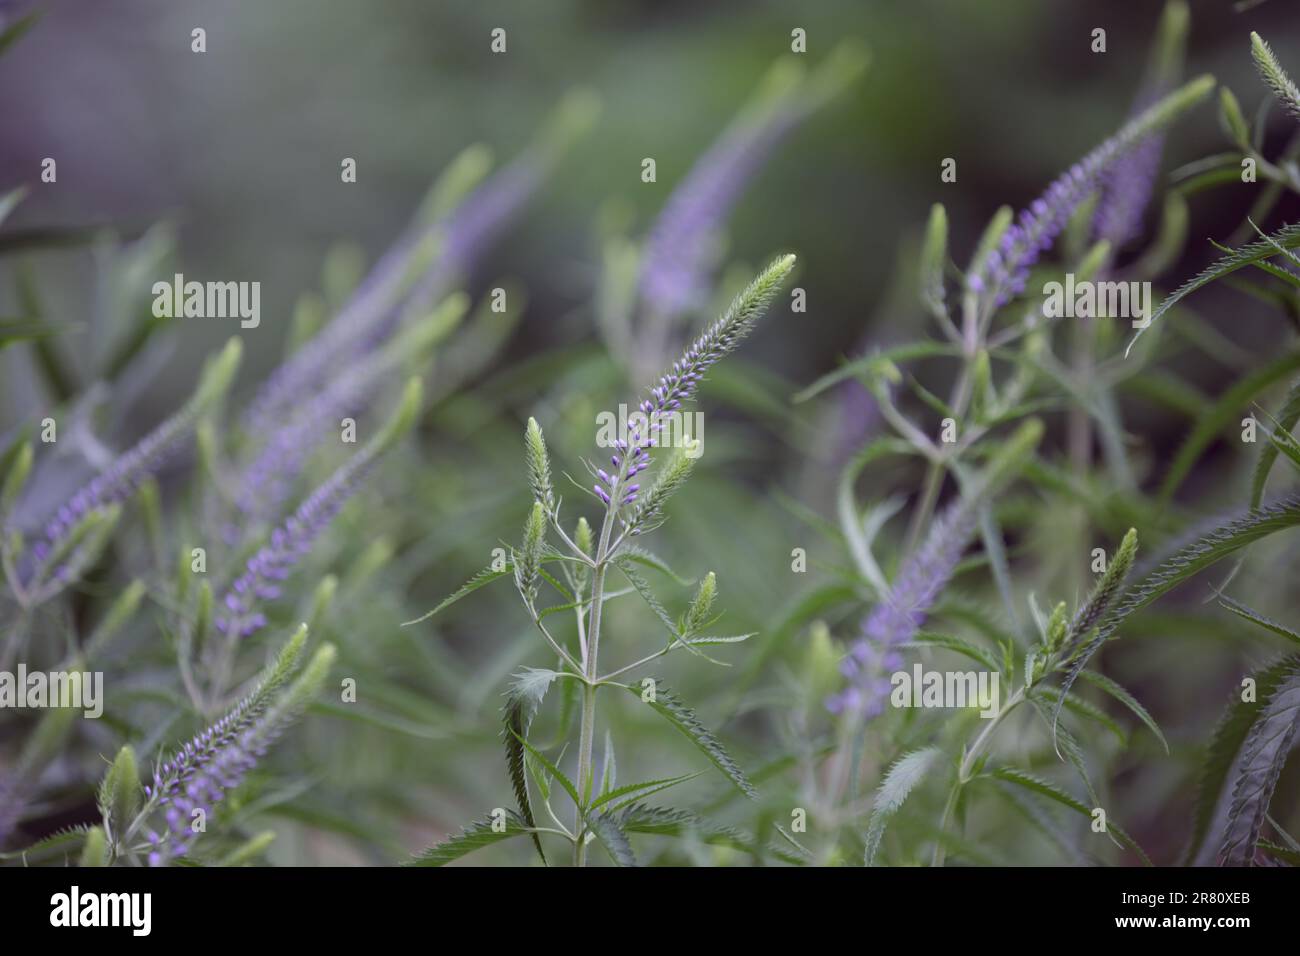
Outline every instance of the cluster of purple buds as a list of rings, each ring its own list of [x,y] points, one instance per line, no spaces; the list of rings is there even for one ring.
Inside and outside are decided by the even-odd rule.
[[[827,709],[833,713],[852,713],[863,719],[875,718],[882,712],[891,688],[890,675],[903,667],[903,656],[897,649],[879,647],[865,640],[860,640],[854,644],[840,666],[841,674],[850,682],[843,690],[827,700]]]
[[[147,436],[135,447],[115,459],[108,468],[81,488],[46,521],[43,538],[34,542],[30,552],[31,564],[25,573],[40,574],[40,568],[69,533],[91,513],[128,499],[147,478],[156,472],[181,443],[193,417],[189,412],[183,412],[174,416]],[[66,581],[71,573],[70,565],[65,564],[52,570],[54,580]]]
[[[1074,213],[1111,173],[1117,162],[1150,139],[1179,112],[1195,103],[1213,88],[1213,78],[1201,77],[1141,112],[1130,120],[1119,132],[1094,149],[1055,181],[1042,196],[1020,213],[1015,222],[1002,235],[998,247],[973,269],[967,280],[968,288],[977,294],[986,295],[999,307],[1023,292],[1030,268],[1063,230]]]
[[[239,508],[244,515],[256,518],[272,518],[278,515],[306,461],[327,432],[329,424],[346,414],[355,414],[365,407],[374,391],[383,368],[381,363],[370,359],[355,372],[337,380],[310,400],[306,406],[291,413],[289,420],[273,430],[271,436],[242,474],[239,481]]]
[[[202,810],[205,815],[243,780],[264,753],[273,736],[265,722],[259,720],[265,703],[250,698],[233,711],[186,743],[178,753],[155,771],[152,785],[144,786],[146,798],[157,799],[167,833],[150,832],[146,835],[150,845],[148,864],[156,867],[187,853],[197,834],[194,827],[195,811]]]
[[[1106,174],[1103,193],[1093,220],[1095,239],[1108,241],[1116,249],[1140,235],[1143,217],[1152,195],[1162,158],[1165,138],[1163,134],[1153,133],[1144,139]],[[1136,115],[1156,101],[1166,90],[1165,84],[1155,84],[1139,93],[1132,112]]]
[[[222,599],[220,612],[214,623],[219,632],[233,638],[249,637],[267,624],[265,615],[256,609],[260,601],[277,599],[281,592],[278,582],[287,578],[295,564],[310,551],[315,540],[327,527],[356,489],[371,459],[363,452],[341,468],[327,481],[314,491],[286,521],[272,532],[269,542],[247,561],[245,568]]]
[[[624,484],[650,464],[650,449],[657,444],[658,434],[664,427],[663,418],[676,413],[694,394],[707,370],[737,347],[766,308],[794,265],[795,256],[787,255],[776,259],[743,291],[735,298],[725,314],[698,337],[687,351],[658,382],[639,406],[639,414],[630,417],[627,437],[615,442],[617,453],[611,459],[617,474],[611,476],[602,470],[595,472],[599,480],[594,487],[595,493],[610,507],[617,501],[619,507],[636,502],[640,488],[639,484]],[[629,526],[634,534],[641,525],[635,520]],[[644,519],[646,505],[642,505],[640,516]]]
[[[649,449],[656,445],[657,435],[663,428],[662,416],[680,409],[683,403],[691,398],[701,378],[701,371],[717,358],[705,359],[705,353],[697,343],[651,391],[651,397],[642,401],[639,415],[630,423],[628,437],[614,443],[618,454],[611,456],[611,464],[616,470],[613,476],[600,469],[595,472],[600,481],[592,487],[597,496],[607,505],[618,495],[620,507],[634,503],[638,497],[641,485],[627,482],[651,465]],[[626,468],[620,483],[619,470],[626,463]]]
[[[631,504],[636,501],[641,486],[637,483],[625,484],[634,476],[649,467],[650,461],[645,447],[641,443],[638,429],[634,428],[630,433],[629,440],[617,440],[615,449],[620,453],[611,456],[611,466],[617,470],[613,476],[602,469],[595,470],[599,482],[592,487],[596,494],[606,505],[610,504],[613,495],[621,494],[620,506]],[[624,456],[628,462],[621,486],[618,470],[622,465]]]
[[[1045,194],[1020,213],[1016,220],[1003,234],[997,248],[991,251],[982,267],[968,278],[969,287],[976,293],[991,291],[998,308],[1024,292],[1030,269],[1064,229],[1074,211],[1094,190],[1109,158],[1107,153],[1105,162],[1094,154],[1074,166],[1051,185]]]

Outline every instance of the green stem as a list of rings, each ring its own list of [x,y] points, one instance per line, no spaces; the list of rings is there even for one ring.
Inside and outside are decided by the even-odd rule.
[[[949,794],[939,826],[939,838],[936,843],[932,859],[932,866],[941,868],[944,864],[945,850],[942,837],[955,809],[961,790],[970,779],[976,761],[987,745],[996,729],[1013,709],[1025,699],[1026,688],[1022,687],[1014,693],[976,738],[967,752],[959,768],[956,782]]]
[[[906,540],[905,553],[910,553],[917,547],[933,513],[946,471],[944,448],[942,443],[939,447],[941,458],[931,461],[927,469],[922,494],[909,526]],[[959,426],[972,398],[970,369],[973,358],[967,357],[950,398],[949,405]]]
[[[592,574],[591,587],[592,601],[583,666],[586,682],[584,686],[578,759],[577,785],[581,802],[575,811],[574,865],[580,867],[585,864],[586,837],[584,824],[585,807],[590,798],[589,781],[591,774],[598,672],[598,655],[605,577],[608,564],[610,538],[617,508],[611,499],[602,527]]]

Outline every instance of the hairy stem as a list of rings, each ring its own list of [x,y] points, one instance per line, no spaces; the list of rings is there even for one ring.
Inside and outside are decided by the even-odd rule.
[[[584,823],[585,804],[590,800],[589,786],[594,738],[596,697],[598,673],[598,655],[605,577],[610,556],[610,539],[617,508],[612,497],[603,522],[591,579],[592,603],[582,664],[586,681],[583,692],[578,760],[577,785],[581,802],[575,811],[574,865],[579,867],[585,864],[586,837]]]

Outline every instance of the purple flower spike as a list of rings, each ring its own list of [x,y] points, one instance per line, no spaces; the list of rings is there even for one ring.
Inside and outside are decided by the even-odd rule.
[[[226,613],[216,616],[215,625],[220,632],[231,637],[249,637],[266,625],[265,615],[256,610],[259,600],[272,599],[280,594],[273,582],[286,579],[299,559],[310,551],[315,540],[328,526],[360,484],[374,457],[362,451],[341,467],[306,499],[283,525],[273,531],[268,542],[246,564],[244,572],[234,581],[221,601]]]
[[[977,528],[976,510],[959,501],[951,505],[934,523],[923,544],[906,560],[889,592],[873,609],[863,623],[863,636],[853,644],[841,666],[841,673],[850,681],[845,690],[827,700],[827,708],[833,713],[849,713],[861,719],[869,719],[881,713],[890,691],[890,675],[903,665],[900,647],[914,638],[939,594],[947,583]]]
[[[292,418],[302,396],[318,392],[321,382],[330,381],[351,363],[372,351],[387,336],[406,302],[433,302],[446,293],[458,276],[472,268],[478,257],[528,201],[545,171],[545,164],[529,153],[479,186],[443,222],[416,224],[388,250],[330,323],[271,374],[244,416],[245,429],[252,434],[276,433],[280,422]],[[413,265],[420,265],[420,255],[434,236],[439,239],[437,260],[427,264],[416,288],[411,288]]]
[[[647,245],[640,283],[641,295],[650,308],[666,316],[676,316],[700,306],[707,300],[708,275],[704,267],[712,258],[709,248],[721,226],[747,186],[779,144],[807,114],[798,104],[786,103],[773,110],[759,122],[750,121],[729,130],[698,161],[681,185],[673,192],[651,232]]]
[[[1003,234],[998,246],[967,276],[967,288],[983,296],[987,295],[999,307],[1024,291],[1030,269],[1064,229],[1074,212],[1112,173],[1118,162],[1148,141],[1179,114],[1206,96],[1215,87],[1212,77],[1201,77],[1158,101],[1127,122],[1120,131],[1097,147],[1053,182],[1042,196],[1021,212]]]

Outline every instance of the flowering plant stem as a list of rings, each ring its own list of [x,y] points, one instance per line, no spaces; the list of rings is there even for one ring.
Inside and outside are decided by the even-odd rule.
[[[1001,723],[1025,698],[1027,688],[1022,685],[1008,700],[977,736],[967,751],[959,767],[956,780],[949,794],[939,826],[939,833],[932,858],[932,866],[943,867],[945,856],[943,837],[955,808],[963,787],[971,780],[976,763]]]
[[[972,398],[971,379],[972,366],[980,349],[984,346],[984,323],[979,320],[977,297],[968,292],[963,299],[962,365],[948,402],[959,422],[964,417]],[[943,457],[932,458],[927,468],[920,500],[911,520],[906,541],[906,550],[910,552],[916,547],[927,527],[938,499],[947,465]],[[944,455],[941,447],[938,455]]]
[[[586,836],[584,830],[585,805],[590,798],[590,783],[594,737],[596,698],[598,682],[598,653],[606,571],[615,549],[609,545],[617,508],[617,498],[611,498],[603,522],[592,573],[591,594],[591,608],[582,662],[585,681],[583,691],[579,747],[577,784],[582,802],[575,810],[574,865],[582,867],[585,863]],[[620,469],[619,479],[626,468],[625,462]]]

